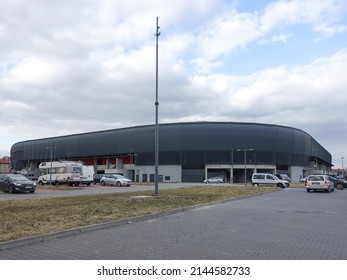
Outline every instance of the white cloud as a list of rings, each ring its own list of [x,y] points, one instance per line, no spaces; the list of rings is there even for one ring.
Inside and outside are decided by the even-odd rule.
[[[63,67],[59,62],[36,57],[28,57],[19,62],[12,66],[12,67],[7,73],[3,73],[2,76],[3,82],[9,86],[19,85],[24,86],[30,85],[41,86],[45,86],[49,85],[53,83],[62,76],[63,72]]]
[[[284,24],[292,24],[305,23],[312,24],[317,31],[325,31],[315,27],[323,25],[333,27],[340,16],[346,8],[346,3],[342,0],[327,0],[323,1],[307,0],[295,0],[287,1],[283,0],[281,1],[274,2],[268,5],[260,19],[261,26],[262,30],[266,31]]]
[[[202,55],[213,58],[229,53],[234,49],[242,46],[258,37],[260,35],[257,29],[257,23],[254,19],[254,15],[245,13],[241,14],[237,13],[235,10],[231,10],[222,17],[221,18],[217,18],[204,28],[197,40],[198,40],[197,44],[198,50]]]
[[[286,34],[272,35],[270,40],[265,38],[270,34],[275,31],[286,26],[296,26],[304,24],[310,24],[314,30],[321,33],[325,36],[346,31],[346,25],[336,23],[347,8],[346,3],[342,0],[328,0],[324,1],[302,0],[283,1],[271,2],[264,11],[249,13],[239,13],[235,8],[231,7],[208,22],[197,37],[196,45],[197,47],[197,58],[193,61],[197,66],[201,73],[208,73],[209,69],[220,65],[216,59],[230,55],[254,41],[258,41],[261,44],[266,44],[272,42],[285,42],[293,34]]]
[[[274,43],[280,42],[281,43],[287,43],[288,39],[294,34],[278,34],[280,35],[275,35],[273,36],[269,39],[264,38],[259,40],[258,43],[260,45],[264,45]]]
[[[294,67],[281,66],[256,72],[250,75],[241,76],[219,75],[201,75],[192,77],[191,83],[187,84],[179,95],[175,97],[175,108],[169,107],[171,103],[163,104],[165,112],[170,108],[171,114],[182,120],[196,118],[200,120],[226,120],[277,123],[311,130],[311,125],[324,124],[334,124],[337,117],[340,124],[347,124],[344,117],[344,106],[347,102],[347,95],[343,94],[347,85],[346,81],[340,73],[347,71],[347,50],[343,50],[329,57],[320,58],[307,65],[298,65]],[[164,112],[164,117],[169,114]]]
[[[320,25],[317,24],[314,29],[316,31],[322,33],[325,37],[329,37],[335,34],[339,33],[343,33],[347,30],[347,26],[345,25],[340,25],[328,26],[324,24]]]

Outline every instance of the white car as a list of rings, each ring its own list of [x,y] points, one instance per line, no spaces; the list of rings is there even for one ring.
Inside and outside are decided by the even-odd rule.
[[[280,179],[276,176],[272,174],[268,173],[253,173],[251,179],[253,187],[254,186],[263,186],[261,185],[275,186],[279,187],[284,188],[289,186],[289,182],[285,180]]]
[[[203,181],[205,182],[203,183],[223,183],[223,179],[220,177],[212,177]]]
[[[313,191],[320,190],[327,192],[334,191],[334,182],[332,181],[331,180],[329,176],[325,175],[311,175],[307,177],[307,179],[305,185],[307,192]]]
[[[121,175],[111,175],[109,176],[105,176],[100,179],[100,184],[103,186],[107,185],[116,186],[130,186],[132,183],[133,182],[129,179]]]

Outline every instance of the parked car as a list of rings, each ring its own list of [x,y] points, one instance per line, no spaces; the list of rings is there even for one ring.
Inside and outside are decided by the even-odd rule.
[[[334,191],[334,182],[332,181],[330,176],[324,175],[309,175],[306,180],[305,185],[307,192],[310,192],[311,190],[315,191],[319,190],[327,192]]]
[[[286,174],[276,174],[274,175],[280,179],[288,181],[290,183],[291,182],[291,178]]]
[[[105,174],[94,174],[94,179],[93,183],[96,184],[101,182],[99,181],[103,178],[101,177],[105,177]]]
[[[9,193],[20,192],[27,192],[34,193],[36,189],[36,183],[30,180],[24,176],[20,174],[0,174],[0,189],[4,191]]]
[[[219,177],[212,177],[203,181],[205,182],[203,183],[223,183],[223,178]]]
[[[343,179],[334,177],[333,176],[329,176],[330,180],[334,182],[334,185],[336,189],[341,190],[342,190],[347,187],[347,181]]]
[[[118,186],[130,186],[132,183],[133,182],[129,179],[121,175],[112,175],[108,176],[105,176],[100,179],[100,184],[103,186],[107,185]]]
[[[305,183],[308,176],[306,176],[302,178],[301,177],[300,182],[301,182]]]
[[[280,179],[276,176],[274,174],[262,173],[253,173],[251,179],[253,187],[254,186],[266,185],[271,186],[275,186],[284,188],[289,186],[289,182],[285,180]]]

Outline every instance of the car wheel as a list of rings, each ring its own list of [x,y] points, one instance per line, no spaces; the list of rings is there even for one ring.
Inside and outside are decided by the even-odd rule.
[[[117,187],[120,187],[121,186],[121,182],[118,181],[116,184]]]
[[[33,193],[36,191],[33,190],[28,192]]]
[[[312,191],[310,189],[306,189],[308,193],[309,192]]]
[[[256,183],[253,183],[253,186],[257,186],[256,187],[260,185]]]
[[[336,187],[338,190],[342,190],[344,188],[342,184],[340,183],[339,182],[336,186]]]
[[[103,186],[105,186],[105,183],[106,182],[102,181],[99,183]]]
[[[41,187],[43,185],[43,181],[39,181],[38,183]]]
[[[8,188],[8,193],[10,193],[10,194],[14,193],[14,188],[11,184]]]

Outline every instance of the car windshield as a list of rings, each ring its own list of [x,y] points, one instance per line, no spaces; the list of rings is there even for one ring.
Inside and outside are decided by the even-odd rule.
[[[29,180],[24,176],[19,174],[9,174],[8,177],[12,180],[16,180],[25,181]]]

